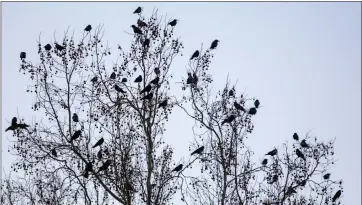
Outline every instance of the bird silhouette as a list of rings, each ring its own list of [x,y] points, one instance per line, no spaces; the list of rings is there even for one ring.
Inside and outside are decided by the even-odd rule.
[[[178,172],[182,170],[183,166],[183,164],[181,164],[177,166],[171,171],[174,172]]]
[[[44,47],[46,51],[47,51],[51,50],[52,46],[50,44],[46,44]]]
[[[303,153],[298,149],[296,149],[296,155],[300,158],[302,158],[305,162],[306,159]]]
[[[152,85],[150,84],[148,84],[144,89],[140,91],[140,94],[147,92],[150,92],[152,88]]]
[[[66,48],[62,46],[57,43],[55,43],[55,46],[57,50],[61,51],[65,49]]]
[[[102,158],[102,150],[100,149],[97,154],[97,157],[100,161]]]
[[[116,79],[116,73],[114,72],[112,72],[110,76],[111,79]]]
[[[297,133],[294,133],[293,135],[293,139],[297,141],[299,141],[299,137]]]
[[[299,184],[299,185],[304,186],[305,186],[307,181],[306,180],[302,180]]]
[[[219,39],[218,41],[217,39],[213,41],[211,45],[210,49],[215,49],[218,45]]]
[[[268,159],[264,159],[262,162],[263,167],[264,166],[267,165],[268,161]]]
[[[127,78],[122,78],[121,82],[123,83],[127,82]]]
[[[278,175],[273,175],[272,182],[270,183],[274,183],[278,181]]]
[[[79,122],[79,119],[77,114],[75,113],[73,113],[72,120],[75,122]]]
[[[254,106],[257,108],[259,108],[260,104],[260,101],[258,99],[254,101]]]
[[[87,32],[90,32],[92,28],[91,25],[87,25],[84,30]]]
[[[72,141],[80,137],[81,135],[81,130],[76,130],[78,131],[75,131],[71,138],[71,142]]]
[[[196,73],[193,73],[193,84],[195,84],[196,85],[198,81],[198,77],[197,77]]]
[[[175,19],[170,22],[167,24],[173,27],[177,24],[177,19]]]
[[[89,161],[89,163],[87,163],[85,167],[84,174],[83,176],[86,178],[90,177],[89,176],[89,173],[92,169],[92,165]]]
[[[91,148],[94,148],[103,144],[104,140],[104,138],[101,138],[101,139],[96,142],[96,144]]]
[[[301,147],[305,148],[309,148],[309,145],[307,144],[305,139],[303,139],[300,144],[301,146]]]
[[[131,25],[131,26],[133,29],[134,33],[139,34],[143,35],[141,34],[143,34],[142,30],[134,25]]]
[[[256,108],[250,108],[248,112],[248,114],[253,115],[255,115],[257,112]]]
[[[266,154],[267,155],[273,156],[277,154],[278,152],[278,150],[276,148]]]
[[[142,98],[140,99],[145,100],[149,100],[153,98],[153,93],[152,92],[146,95]]]
[[[332,202],[335,202],[341,195],[341,190],[338,190],[335,194],[332,199]]]
[[[163,108],[167,106],[168,102],[166,98],[165,100],[160,103],[158,107],[158,108],[163,107]]]
[[[157,77],[150,81],[150,83],[154,84],[158,84],[158,83],[160,79],[158,76]]]
[[[240,104],[235,101],[234,103],[234,107],[238,110],[244,111],[245,113],[245,110]]]
[[[138,7],[134,12],[133,14],[138,14],[142,12],[142,8],[140,7]]]
[[[190,84],[193,83],[193,79],[192,76],[190,72],[186,73],[188,74],[188,77],[186,82],[188,83],[186,84]]]
[[[116,83],[114,87],[117,92],[125,93],[125,91],[120,87],[119,87]]]
[[[229,96],[234,96],[234,91],[233,90],[229,90],[229,94],[228,92]]]
[[[147,26],[147,24],[139,19],[138,18],[137,23],[138,27],[143,27]]]
[[[29,127],[30,126],[24,123],[20,123],[22,124],[18,124],[17,127],[18,128],[22,129],[26,129],[27,131],[27,127]]]
[[[26,57],[26,52],[21,52],[20,54],[20,58],[23,59],[27,58]]]
[[[157,66],[154,70],[155,74],[158,75],[160,74],[160,70]]]
[[[237,117],[235,115],[231,115],[227,117],[227,118],[222,121],[221,125],[224,125],[226,123],[230,123]]]
[[[98,173],[101,171],[107,170],[111,163],[111,160],[108,160],[99,168]]]
[[[200,51],[196,50],[191,57],[190,60],[194,60],[192,59],[199,57],[199,52]]]
[[[91,81],[92,83],[96,83],[98,81],[98,77],[96,76],[92,78]]]
[[[54,147],[51,151],[51,154],[55,157],[57,157],[57,153],[55,148]]]
[[[17,125],[17,118],[15,117],[13,117],[11,122],[11,126],[16,127]]]
[[[329,173],[326,174],[322,177],[326,180],[328,180],[329,179],[331,174]]]
[[[135,80],[135,81],[133,82],[138,83],[142,82],[142,75],[139,75]]]
[[[204,150],[204,146],[202,146],[200,147],[193,152],[192,151],[191,155],[198,154],[202,154],[202,153]]]
[[[143,47],[147,47],[145,46],[149,47],[150,41],[150,39],[145,39],[143,43]]]

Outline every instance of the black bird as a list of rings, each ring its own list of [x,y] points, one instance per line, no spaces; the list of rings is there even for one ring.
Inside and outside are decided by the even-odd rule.
[[[235,101],[234,103],[234,107],[238,110],[241,110],[245,112],[245,110],[240,104]]]
[[[298,192],[294,191],[296,190],[291,187],[289,187],[286,193],[286,195],[289,195],[297,193]]]
[[[255,115],[257,112],[256,108],[250,108],[248,112],[248,114],[253,115]]]
[[[142,98],[140,99],[145,100],[147,100],[145,99],[149,100],[153,98],[153,93],[152,92],[146,95]]]
[[[264,159],[262,162],[262,165],[265,165],[263,166],[267,165],[268,161],[268,159]]]
[[[296,155],[300,158],[302,158],[305,162],[306,159],[303,153],[298,149],[296,149]]]
[[[195,58],[199,57],[199,52],[197,49],[193,54],[190,59],[191,60]]]
[[[104,140],[104,138],[101,138],[101,139],[97,141],[97,143],[91,148],[94,148],[103,144]]]
[[[150,83],[154,84],[158,84],[160,78],[157,76],[157,77],[150,81]]]
[[[230,123],[237,117],[235,115],[231,115],[229,116],[225,119],[222,121],[221,125],[225,124],[226,123]]]
[[[254,101],[254,104],[257,109],[260,105],[260,101],[258,99]]]
[[[147,26],[147,24],[139,19],[138,18],[137,23],[138,27],[142,27]]]
[[[335,194],[332,199],[332,202],[335,202],[341,195],[341,190],[338,190]]]
[[[120,87],[119,87],[116,83],[114,87],[117,92],[125,93],[125,91]]]
[[[55,148],[51,150],[51,154],[55,157],[57,157],[57,153]]]
[[[90,177],[89,176],[89,173],[92,169],[92,164],[91,163],[87,163],[84,171],[84,175],[82,175],[86,178]]]
[[[210,49],[215,49],[217,47],[219,40],[214,40],[211,45]]]
[[[160,69],[158,67],[154,69],[155,74],[158,75],[160,74]]]
[[[297,133],[294,133],[293,135],[293,139],[297,141],[299,140],[299,137]]]
[[[96,83],[98,81],[98,77],[96,76],[92,78],[91,81],[92,83]]]
[[[172,170],[173,173],[174,171],[177,172],[182,170],[183,166],[183,164],[181,164],[179,165]]]
[[[329,179],[331,174],[329,173],[326,174],[322,177],[326,180],[328,180]]]
[[[20,58],[23,59],[27,58],[26,57],[26,52],[21,52],[20,54]]]
[[[142,9],[141,7],[138,7],[134,12],[133,14],[137,14],[141,13]]]
[[[299,185],[304,186],[305,186],[307,181],[305,180],[304,180],[300,182]]]
[[[200,147],[193,152],[192,151],[191,155],[198,154],[202,154],[202,153],[204,150],[204,146],[202,146]]]
[[[142,90],[141,90],[140,94],[147,92],[150,92],[152,88],[152,86],[153,85],[149,84]]]
[[[24,123],[20,123],[22,124],[18,124],[17,127],[17,128],[24,129],[28,129],[26,128],[30,126]]]
[[[228,96],[234,96],[234,91],[232,90],[230,90],[228,94],[230,95]]]
[[[172,27],[176,25],[177,23],[177,19],[176,19],[172,20],[172,21],[167,24],[172,26]]]
[[[272,182],[273,183],[277,182],[278,180],[278,175],[273,175]]]
[[[193,83],[193,79],[191,73],[188,72],[187,75],[188,73],[187,84],[189,84]]]
[[[51,50],[52,46],[49,44],[48,44],[44,46],[45,50],[47,51]]]
[[[193,73],[193,84],[197,84],[198,80],[198,78],[196,74],[197,73]]]
[[[107,170],[111,163],[111,160],[107,160],[99,169],[98,172],[105,170]]]
[[[168,102],[166,98],[165,100],[160,103],[158,107],[158,108],[163,107],[163,108],[167,106]]]
[[[71,137],[71,141],[72,141],[80,137],[81,135],[81,130],[77,130],[79,131],[74,132],[73,136]]]
[[[306,141],[307,140],[303,139],[300,144],[302,146],[300,147],[307,148],[310,146],[306,143]]]
[[[11,126],[16,127],[17,125],[17,118],[15,117],[13,117],[11,122]]]
[[[134,33],[139,34],[143,35],[141,34],[143,34],[141,29],[140,29],[134,25],[131,25],[131,26],[133,29]]]
[[[100,149],[97,154],[97,157],[100,161],[102,158],[102,150]]]
[[[62,46],[57,43],[55,43],[55,46],[57,50],[61,51],[65,49],[66,48]]]
[[[135,80],[134,82],[137,83],[142,82],[142,75],[139,75]]]
[[[121,82],[123,83],[127,82],[127,78],[122,78]]]
[[[278,151],[275,147],[275,149],[267,153],[266,155],[274,156],[275,155],[279,152]]]
[[[117,73],[113,72],[112,73],[110,76],[111,79],[116,79],[116,74]]]
[[[147,47],[145,46],[149,47],[150,41],[150,39],[145,39],[145,41],[143,43],[143,47]]]
[[[92,28],[91,25],[87,25],[89,26],[86,26],[84,30],[87,32],[91,31]]]
[[[79,122],[79,119],[77,114],[75,113],[73,113],[72,120],[75,122]]]

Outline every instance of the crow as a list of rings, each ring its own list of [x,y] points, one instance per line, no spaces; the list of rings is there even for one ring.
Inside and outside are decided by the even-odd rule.
[[[192,151],[191,156],[195,154],[202,154],[202,153],[204,150],[204,146],[202,146],[200,147],[193,152]]]
[[[20,58],[23,59],[27,58],[26,57],[26,52],[21,52],[20,54]]]
[[[57,50],[61,51],[65,49],[66,48],[62,46],[57,43],[55,43],[55,46]]]
[[[148,84],[144,89],[140,91],[140,94],[147,92],[150,92],[152,88],[151,84]]]
[[[143,47],[147,47],[145,46],[149,47],[150,41],[151,40],[146,38],[144,42],[143,43]]]
[[[84,175],[82,175],[86,178],[90,177],[89,176],[89,173],[92,169],[92,164],[91,163],[87,163],[84,171]]]
[[[18,124],[17,127],[17,128],[24,129],[28,129],[26,128],[30,126],[24,123],[20,123],[22,124]]]
[[[160,74],[160,69],[158,67],[154,69],[155,74],[158,75]]]
[[[273,175],[272,182],[270,183],[274,183],[278,181],[278,175]]]
[[[142,8],[140,7],[138,7],[134,12],[133,14],[138,14],[142,12]]]
[[[335,194],[332,199],[332,202],[335,202],[341,195],[341,190],[338,190]]]
[[[147,100],[145,99],[149,100],[153,98],[153,93],[152,92],[146,95],[142,98],[140,99],[145,100]]]
[[[213,41],[211,45],[210,49],[215,49],[218,45],[219,39],[218,41],[217,39]]]
[[[293,135],[293,139],[297,141],[299,141],[299,137],[297,133],[294,133]]]
[[[231,115],[229,116],[225,119],[222,121],[221,125],[225,124],[226,123],[230,123],[237,117],[235,115]]]
[[[328,180],[329,179],[331,174],[329,173],[326,174],[322,177],[326,180]]]
[[[234,103],[234,107],[238,110],[241,110],[245,112],[245,110],[240,104],[235,101]]]
[[[51,50],[52,46],[49,44],[48,44],[44,46],[45,50],[47,51]]]
[[[107,170],[111,163],[111,160],[108,160],[99,168],[98,173],[101,171],[106,170]]]
[[[98,81],[98,77],[96,76],[92,78],[91,81],[92,83],[96,83]]]
[[[301,146],[301,147],[305,148],[309,148],[309,145],[307,144],[305,139],[303,139],[300,144]]]
[[[228,94],[230,95],[228,96],[234,96],[234,91],[232,90],[230,90]]]
[[[264,159],[262,162],[263,167],[264,166],[267,165],[268,161],[268,159]]]
[[[81,130],[77,130],[79,131],[74,132],[73,136],[71,137],[71,141],[72,141],[80,137],[81,135]]]
[[[158,83],[160,79],[158,76],[157,77],[150,81],[150,83],[154,84],[158,84]]]
[[[193,73],[193,84],[197,84],[198,80],[198,78],[196,74],[197,73]]]
[[[142,82],[142,75],[139,75],[135,80],[135,81],[133,82],[138,83]]]
[[[179,165],[172,170],[173,173],[174,171],[177,172],[181,171],[183,167],[183,164],[181,164]]]
[[[298,149],[296,149],[296,155],[300,158],[302,158],[305,162],[306,159],[303,153]]]
[[[199,57],[199,52],[197,49],[193,54],[190,59],[191,60],[195,58]]]
[[[90,32],[92,28],[91,25],[87,25],[89,26],[86,26],[84,30],[87,32]]]
[[[186,82],[188,83],[186,84],[190,84],[193,83],[193,79],[191,73],[188,72],[187,75],[188,73],[188,77]]]
[[[148,25],[144,22],[138,19],[137,21],[137,25],[140,27],[143,27]]]
[[[279,152],[278,151],[275,147],[275,149],[267,153],[266,155],[274,156],[275,155]]]
[[[114,87],[117,92],[125,93],[125,91],[120,87],[119,87],[116,83]]]
[[[141,34],[143,34],[141,29],[140,29],[134,25],[131,25],[131,26],[133,29],[134,33],[139,34],[143,35]]]
[[[258,99],[254,101],[254,104],[257,109],[260,105],[260,101]]]
[[[97,157],[100,161],[102,158],[102,150],[100,149],[97,154]]]
[[[57,153],[55,148],[51,150],[51,154],[55,157],[57,157]]]
[[[79,119],[77,114],[75,113],[73,113],[72,120],[75,122],[79,122]]]
[[[172,27],[176,25],[178,20],[176,19],[172,20],[172,21],[167,24],[172,26]]]
[[[111,79],[116,79],[116,74],[117,73],[113,72],[112,73],[110,76]]]
[[[97,141],[97,143],[91,148],[94,148],[103,144],[104,140],[104,138],[101,138],[101,139]]]
[[[248,112],[248,114],[253,115],[255,115],[257,112],[256,108],[250,108]]]
[[[123,83],[127,82],[127,78],[122,78],[121,82]]]
[[[158,108],[163,107],[163,108],[166,107],[168,102],[166,98],[165,100],[160,103],[158,107]]]
[[[17,125],[17,118],[15,117],[13,117],[11,122],[11,126],[16,127]]]

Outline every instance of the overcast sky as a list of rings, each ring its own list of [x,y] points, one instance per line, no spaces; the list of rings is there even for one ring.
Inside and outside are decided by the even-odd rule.
[[[131,14],[137,6],[143,6],[147,16],[155,6],[159,9],[159,13],[181,19],[175,30],[177,36],[181,36],[185,46],[184,56],[176,59],[172,73],[185,75],[185,65],[192,52],[200,47],[201,43],[208,45],[216,38],[221,40],[210,68],[215,80],[215,88],[223,87],[228,72],[233,83],[238,80],[237,90],[259,98],[263,107],[254,119],[255,128],[248,144],[254,149],[256,161],[274,146],[279,146],[287,140],[291,140],[292,133],[297,132],[303,136],[312,129],[311,134],[322,140],[328,140],[336,137],[335,155],[338,160],[332,171],[332,176],[336,179],[342,178],[344,182],[344,202],[348,205],[361,204],[361,47],[361,3],[290,3],[150,3],[5,3],[2,7],[2,151],[2,165],[7,172],[14,157],[7,154],[11,133],[3,133],[9,122],[17,112],[30,121],[34,115],[30,108],[33,97],[25,92],[29,77],[18,73],[20,63],[19,56],[20,51],[27,51],[27,60],[37,61],[37,41],[42,31],[42,42],[53,40],[54,29],[57,36],[61,36],[68,27],[80,34],[87,24],[95,25],[104,24],[105,34],[104,38],[110,45],[129,44],[130,37],[124,31],[131,32],[130,24],[135,24],[136,17]],[[176,150],[175,161],[188,153],[188,145],[193,137],[181,136],[180,130],[190,130],[193,122],[189,120],[181,125],[178,114],[171,115],[167,141],[172,143]]]

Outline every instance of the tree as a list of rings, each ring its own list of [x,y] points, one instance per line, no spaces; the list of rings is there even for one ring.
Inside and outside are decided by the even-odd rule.
[[[39,62],[35,64],[22,57],[20,71],[31,78],[34,84],[28,91],[34,94],[35,101],[32,107],[34,111],[43,112],[47,118],[26,127],[18,125],[30,122],[20,119],[13,127],[15,148],[11,151],[18,156],[18,161],[11,167],[16,171],[22,168],[31,179],[36,176],[56,176],[65,180],[73,201],[80,200],[85,204],[100,204],[109,199],[127,205],[136,204],[157,205],[170,204],[179,190],[184,202],[195,204],[219,204],[224,205],[236,202],[240,204],[258,204],[267,197],[277,203],[302,203],[303,199],[289,193],[287,188],[292,187],[300,195],[300,181],[305,180],[308,185],[313,184],[317,187],[311,190],[316,196],[323,187],[326,192],[321,199],[313,195],[310,199],[329,200],[330,188],[337,183],[331,180],[314,183],[313,177],[328,169],[331,163],[331,152],[333,143],[309,143],[310,148],[300,148],[306,157],[305,163],[285,146],[285,154],[272,156],[268,165],[262,166],[252,161],[252,150],[246,146],[245,141],[253,129],[252,116],[256,114],[260,103],[254,101],[254,106],[247,108],[246,103],[252,100],[243,96],[237,97],[235,85],[230,89],[229,80],[222,92],[213,98],[210,87],[213,77],[207,72],[213,56],[217,49],[217,41],[212,42],[208,48],[195,51],[189,60],[187,74],[182,81],[185,96],[178,96],[171,93],[170,88],[173,77],[170,72],[173,59],[180,54],[184,44],[174,36],[174,30],[177,26],[177,20],[159,17],[156,10],[147,20],[140,10],[136,25],[132,25],[133,40],[129,52],[118,45],[117,61],[110,70],[109,60],[115,52],[103,43],[103,28],[99,26],[93,29],[89,24],[78,41],[74,35],[70,36],[66,33],[63,39],[44,45],[39,38],[38,46]],[[204,146],[193,154],[188,163],[174,167],[172,147],[164,142],[162,137],[169,116],[176,107],[187,113],[204,134],[196,134],[200,140],[196,141],[195,149]],[[184,174],[185,170],[191,168],[199,158],[202,166],[200,175],[195,176]],[[273,183],[269,183],[275,175],[279,177]],[[188,182],[192,183],[193,189],[189,187]],[[254,179],[265,176],[259,181]]]

